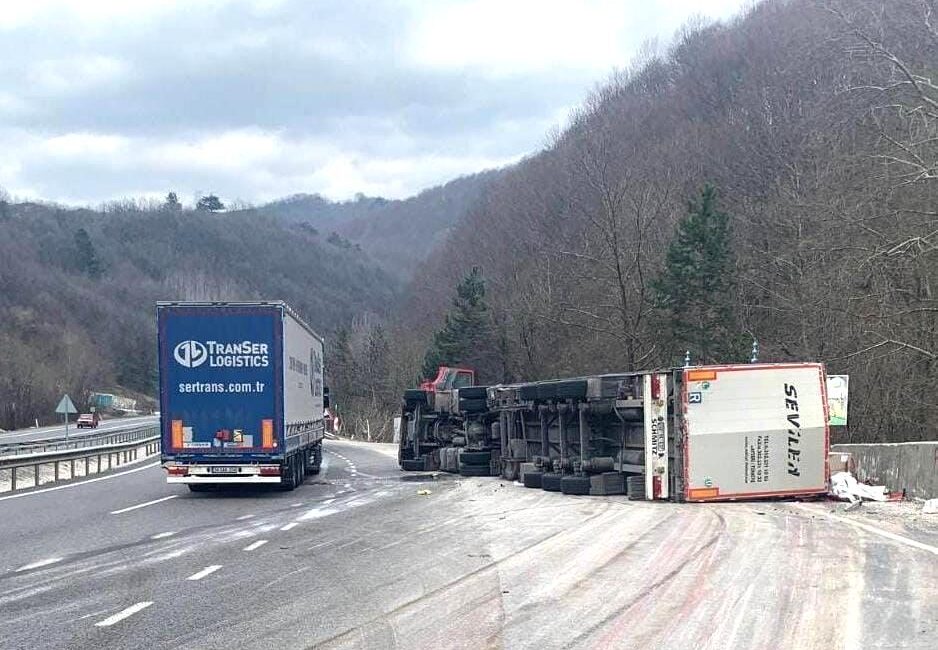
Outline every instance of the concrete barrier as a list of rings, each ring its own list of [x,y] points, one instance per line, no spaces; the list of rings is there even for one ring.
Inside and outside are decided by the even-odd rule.
[[[938,441],[923,442],[866,444],[848,444],[832,445],[831,452],[850,452],[856,467],[856,476],[859,481],[885,485],[889,491],[898,491],[905,489],[909,497],[917,497],[926,499],[938,497]]]

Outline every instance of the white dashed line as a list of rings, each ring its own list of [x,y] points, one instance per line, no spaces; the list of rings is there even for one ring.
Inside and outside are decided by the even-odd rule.
[[[150,538],[155,540],[158,539],[166,538],[176,534],[175,531],[170,531],[168,532],[163,532],[154,535]]]
[[[15,570],[15,572],[20,572],[34,569],[46,566],[57,563],[63,560],[63,557],[56,557],[42,560],[25,565]]]
[[[242,549],[245,551],[253,551],[267,543],[268,543],[268,540],[259,540]]]
[[[292,522],[288,524],[279,529],[282,531],[288,531],[297,526],[299,522]]]
[[[187,580],[192,581],[198,581],[220,569],[223,565],[211,565],[192,575],[187,578]]]
[[[254,514],[246,514],[236,518],[236,520],[245,520],[251,518],[255,516]]]
[[[291,504],[291,507],[300,507],[304,504],[302,502],[299,502]]]
[[[113,625],[147,608],[154,603],[151,601],[142,601],[144,602],[139,602],[95,624],[97,627],[105,627]]]
[[[178,498],[179,495],[172,495],[140,504],[110,512],[110,514],[115,515],[128,512],[173,499]]]

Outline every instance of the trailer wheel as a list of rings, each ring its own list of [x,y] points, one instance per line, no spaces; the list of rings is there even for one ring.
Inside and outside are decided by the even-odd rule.
[[[534,471],[532,472],[525,472],[523,475],[523,483],[525,487],[532,488],[542,488],[542,480],[543,472]]]
[[[289,457],[287,460],[286,475],[282,475],[281,479],[280,488],[284,491],[293,491],[297,486],[295,462],[293,457]]]
[[[557,492],[561,492],[562,479],[562,475],[557,473],[543,473],[541,477],[541,488],[546,491]]]
[[[423,458],[418,459],[406,459],[401,461],[401,467],[403,471],[423,471],[425,468],[425,462]]]
[[[627,477],[626,482],[628,499],[633,500],[646,500],[645,483],[645,475],[636,475]]]
[[[319,474],[321,468],[322,454],[322,443],[318,442],[313,448],[311,452],[311,459],[307,466],[307,475],[315,475]]]
[[[561,492],[570,495],[589,495],[591,486],[591,482],[589,476],[564,476],[561,481]]]
[[[297,479],[297,486],[301,485],[305,482],[308,466],[308,455],[304,454],[297,454],[296,457]]]
[[[484,412],[488,410],[486,399],[482,398],[483,399],[473,398],[472,399],[466,398],[459,398],[458,408],[460,411],[474,413]]]
[[[460,399],[485,399],[487,396],[487,386],[471,386],[469,387],[458,388],[458,394]]]
[[[477,476],[491,476],[491,471],[489,465],[461,465],[459,471],[460,475],[468,477]]]
[[[463,451],[459,456],[459,461],[466,465],[483,465],[488,466],[491,461],[491,451]]]

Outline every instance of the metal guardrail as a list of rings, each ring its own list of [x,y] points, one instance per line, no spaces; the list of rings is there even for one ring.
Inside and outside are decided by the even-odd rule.
[[[159,435],[159,425],[148,425],[117,431],[109,431],[80,435],[67,439],[61,438],[0,444],[0,458],[13,455],[44,453],[65,450],[114,445],[141,439],[155,435]]]
[[[51,466],[53,477],[45,483],[62,481],[62,466],[67,463],[69,469],[67,478],[75,478],[76,463],[84,462],[84,476],[103,472],[138,459],[142,447],[144,451],[144,458],[160,451],[160,433],[157,425],[114,433],[110,433],[73,440],[48,443],[20,443],[14,453],[0,454],[0,472],[9,472],[9,491],[14,491],[22,487],[34,487],[42,484],[42,466]],[[31,475],[30,485],[21,485],[22,480]],[[24,447],[32,444],[30,450]]]

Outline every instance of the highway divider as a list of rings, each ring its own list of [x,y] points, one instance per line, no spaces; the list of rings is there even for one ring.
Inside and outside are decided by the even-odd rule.
[[[95,434],[74,439],[20,443],[0,446],[0,492],[12,491],[104,472],[116,467],[153,455],[160,451],[160,433],[158,425],[150,425],[118,432]]]
[[[908,497],[915,497],[926,499],[938,497],[938,441],[925,441],[923,442],[853,444],[838,444],[831,447],[831,453],[850,453],[856,473],[858,481],[884,485],[891,491],[905,490]]]

